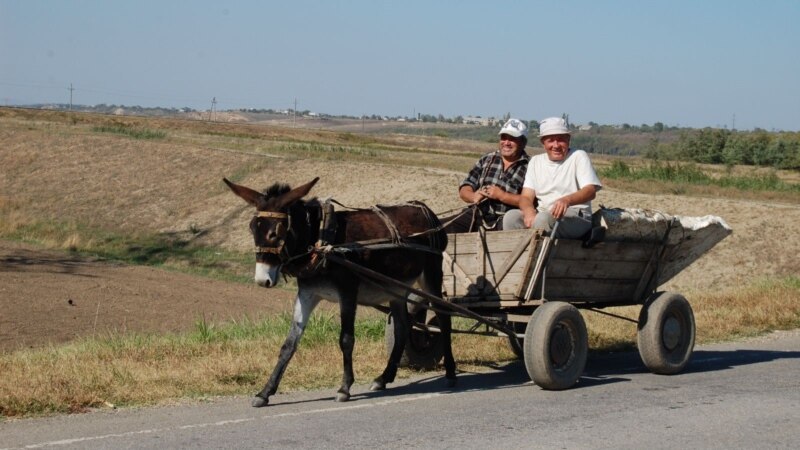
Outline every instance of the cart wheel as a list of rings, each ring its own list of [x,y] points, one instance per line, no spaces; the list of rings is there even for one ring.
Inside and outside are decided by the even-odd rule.
[[[515,336],[508,336],[509,344],[510,347],[515,356],[519,359],[524,359],[524,352],[523,348],[524,344],[524,338],[519,338]],[[527,324],[520,322],[510,322],[509,325],[510,328],[518,333],[524,333]]]
[[[523,348],[525,366],[532,380],[543,389],[560,390],[572,387],[583,373],[588,353],[588,335],[584,321],[579,311],[573,305],[563,302],[547,302],[535,310],[527,326]]]
[[[639,315],[637,340],[640,355],[646,367],[652,372],[658,374],[674,374],[680,372],[688,362],[692,354],[694,345],[696,329],[692,310],[688,301],[681,294],[670,292],[655,293],[644,305]]]
[[[443,358],[444,348],[440,333],[430,333],[420,330],[412,328],[404,351],[398,366],[401,367],[408,367],[416,369],[434,369]],[[390,354],[395,342],[395,338],[393,330],[392,316],[391,313],[388,317],[387,325],[385,331],[385,341],[387,353]],[[435,315],[431,315],[432,317],[425,322],[429,325],[438,327],[438,320]],[[425,319],[427,311],[423,310],[416,314],[418,322]]]

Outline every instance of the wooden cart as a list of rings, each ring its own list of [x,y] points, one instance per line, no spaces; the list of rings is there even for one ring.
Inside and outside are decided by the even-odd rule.
[[[588,352],[587,330],[579,309],[599,310],[608,306],[643,305],[638,320],[638,348],[645,365],[654,373],[673,374],[682,370],[691,357],[695,340],[695,324],[692,310],[687,300],[680,294],[671,292],[655,292],[657,288],[704,253],[721,238],[707,239],[702,234],[689,236],[676,220],[663,224],[663,229],[645,236],[621,239],[614,237],[597,242],[565,239],[551,239],[537,230],[521,230],[451,234],[444,258],[443,300],[470,314],[453,314],[473,318],[481,316],[472,327],[453,331],[507,336],[516,354],[524,360],[527,371],[534,382],[543,388],[556,390],[569,388],[575,384],[583,372]],[[417,313],[418,322],[403,359],[412,365],[425,366],[438,359],[441,351],[437,344],[435,323],[430,311]]]

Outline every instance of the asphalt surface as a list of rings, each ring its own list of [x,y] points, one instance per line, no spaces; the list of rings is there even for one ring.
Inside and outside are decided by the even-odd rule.
[[[0,448],[114,449],[137,448],[478,448],[656,448],[799,448],[800,436],[800,329],[744,341],[698,347],[685,372],[671,377],[649,374],[636,353],[590,356],[585,373],[575,388],[561,392],[544,391],[531,383],[521,362],[501,366],[491,373],[460,373],[458,387],[445,391],[441,373],[399,382],[383,393],[371,393],[366,386],[356,386],[351,402],[334,403],[335,389],[275,395],[269,408],[251,409],[248,397],[226,398],[154,408],[104,410],[85,414],[0,422]]]

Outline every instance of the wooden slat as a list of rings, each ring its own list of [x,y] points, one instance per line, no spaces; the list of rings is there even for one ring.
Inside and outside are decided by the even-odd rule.
[[[484,233],[487,245],[491,252],[510,252],[515,249],[520,239],[530,235],[531,230],[509,230],[507,231],[496,231]],[[448,244],[447,251],[452,254],[456,253],[460,254],[475,253],[479,250],[475,245],[477,238],[478,232],[468,233],[448,234]],[[457,252],[452,251],[457,248]]]
[[[564,278],[587,279],[626,279],[638,281],[646,265],[646,262],[639,262],[617,261],[613,263],[606,261],[585,261],[565,260],[559,259],[556,255],[548,264],[546,271],[547,277]]]
[[[619,261],[648,261],[652,254],[653,249],[660,244],[648,243],[616,242],[601,242],[590,248],[582,248],[582,241],[572,240],[560,239],[555,241],[555,253],[554,257],[561,259],[569,259],[579,261],[602,261],[606,262]]]
[[[457,281],[456,285],[454,286],[456,291],[458,291],[458,286],[463,287],[464,291],[462,292],[467,292],[470,286],[474,285],[473,281],[464,271],[457,262],[456,263],[447,252],[443,252],[443,263],[444,267],[443,270],[445,274],[452,274]]]
[[[542,237],[540,246],[541,248],[538,252],[535,263],[532,269],[529,270],[530,279],[526,283],[526,288],[522,297],[523,300],[527,300],[532,298],[534,294],[534,290],[540,282],[550,256],[552,249],[553,240],[549,237]]]
[[[622,280],[602,280],[580,279],[567,278],[567,279],[552,278],[548,277],[545,283],[545,298],[551,301],[555,300],[570,301],[593,301],[594,298],[600,301],[622,300],[631,301],[638,281]],[[538,285],[534,293],[539,291]]]
[[[506,256],[502,265],[496,274],[495,284],[500,284],[512,268],[516,267],[519,260],[524,251],[530,247],[533,235],[532,234],[519,240],[516,248],[507,256]]]
[[[652,280],[654,283],[657,276],[656,272],[658,265],[658,261],[661,255],[662,248],[658,247],[653,249],[651,257],[647,264],[641,272],[640,279],[634,291],[632,298],[635,301],[639,301],[649,288],[655,289],[658,286],[650,286]]]
[[[483,290],[485,285],[487,272],[486,271],[486,257],[485,240],[486,232],[481,228],[479,232],[476,235],[476,243],[477,253],[476,257],[479,267],[479,271],[476,278],[477,284],[477,288],[480,292]]]

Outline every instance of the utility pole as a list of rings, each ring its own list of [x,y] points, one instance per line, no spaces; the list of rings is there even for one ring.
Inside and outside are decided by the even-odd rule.
[[[73,100],[73,93],[74,89],[72,83],[70,83],[69,92],[70,90],[70,101],[69,108],[70,112],[72,110]]]
[[[211,109],[209,115],[209,121],[213,121],[214,119],[213,117],[215,112],[215,108],[217,101],[216,102],[216,97],[213,97],[212,100],[212,104]]]
[[[732,131],[735,131],[735,120],[736,116],[734,112],[732,120]]]
[[[297,107],[297,100],[298,99],[294,98],[293,117],[293,127],[296,127]]]

